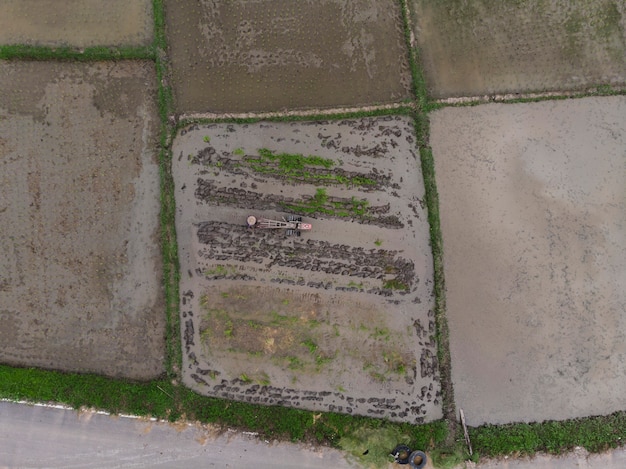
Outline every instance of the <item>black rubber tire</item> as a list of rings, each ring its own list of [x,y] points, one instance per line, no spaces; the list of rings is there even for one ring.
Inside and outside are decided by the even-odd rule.
[[[399,445],[394,448],[391,454],[396,460],[397,464],[409,464],[409,457],[411,453],[411,448],[406,445]],[[406,457],[401,457],[403,453]]]
[[[409,464],[412,469],[421,469],[425,467],[427,463],[427,457],[425,453],[421,451],[417,450],[413,451],[409,457]],[[416,464],[415,462],[416,458],[419,462],[419,464]]]

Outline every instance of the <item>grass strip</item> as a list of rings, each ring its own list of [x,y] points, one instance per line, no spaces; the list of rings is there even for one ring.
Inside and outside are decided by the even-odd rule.
[[[540,451],[552,454],[560,454],[579,446],[585,447],[589,452],[599,452],[623,446],[626,435],[626,412],[621,411],[605,416],[599,416],[561,421],[550,421],[539,423],[521,423],[505,425],[488,425],[468,429],[474,450],[482,456],[494,457],[513,454],[530,455]]]
[[[443,243],[440,224],[439,200],[435,177],[434,161],[431,148],[423,145],[420,150],[421,167],[425,185],[425,195],[430,231],[431,247],[433,255],[435,304],[436,339],[438,346],[438,359],[442,390],[442,403],[444,418],[449,422],[451,435],[456,435],[457,429],[456,410],[455,406],[451,372],[451,361],[449,341],[449,330],[446,315],[445,280],[443,264]]]
[[[176,129],[169,122],[169,116],[173,107],[172,102],[172,90],[168,83],[167,45],[165,33],[165,18],[163,0],[153,0],[154,28],[155,34],[153,48],[155,52],[154,56],[158,85],[158,93],[157,97],[160,122],[159,174],[160,178],[161,209],[160,213],[161,235],[161,243],[163,262],[163,278],[165,294],[166,324],[166,369],[169,377],[173,379],[179,379],[182,367],[182,346],[180,336],[179,296],[179,287],[180,273],[178,257],[178,247],[175,226],[175,214],[176,208],[174,192],[175,188],[171,168],[172,155],[170,145]]]
[[[170,380],[156,380],[146,383],[141,383],[88,374],[80,374],[0,365],[0,395],[8,399],[62,403],[77,409],[84,407],[100,409],[116,414],[123,413],[144,416],[151,416],[170,421],[182,419],[220,425],[224,428],[235,428],[258,432],[262,438],[272,438],[322,443],[337,447],[341,439],[364,429],[372,430],[391,429],[406,436],[415,447],[431,448],[446,438],[446,425],[441,421],[417,426],[390,422],[363,417],[332,413],[318,413],[286,407],[263,406],[202,396],[186,388],[172,384]],[[391,451],[391,447],[383,451]]]
[[[453,455],[437,449],[445,444],[448,432],[446,421],[441,421],[420,425],[401,424],[363,417],[332,413],[319,413],[284,407],[262,406],[201,396],[186,388],[172,384],[170,380],[155,380],[148,383],[141,383],[98,376],[0,365],[0,396],[9,399],[61,403],[77,409],[84,407],[100,409],[113,413],[124,413],[143,416],[151,416],[170,421],[185,419],[258,432],[261,437],[316,442],[346,449],[357,455],[369,448],[372,456],[361,459],[365,464],[380,457],[391,448],[376,450],[366,447],[369,435],[379,432],[383,435],[393,432],[413,447],[433,451],[442,466]],[[618,412],[610,415],[552,422],[504,425],[489,425],[469,429],[475,452],[481,456],[495,457],[513,454],[531,454],[540,451],[556,454],[581,446],[594,453],[621,446],[626,432],[626,412]]]
[[[524,103],[531,103],[547,101],[555,101],[593,97],[626,96],[626,87],[620,86],[602,85],[598,85],[579,92],[553,93],[547,93],[542,95],[534,96],[530,93],[516,97],[509,97],[509,95],[498,95],[463,99],[453,102],[434,102],[430,104],[430,109],[438,109],[446,107],[469,107],[491,103],[503,103],[507,104]]]
[[[397,0],[399,1],[403,25],[403,30],[406,46],[408,51],[407,55],[412,78],[413,91],[418,109],[424,112],[428,112],[430,102],[424,74],[420,66],[419,53],[418,49],[413,45],[411,28],[410,27],[410,13],[408,7],[407,0]]]
[[[177,130],[179,130],[193,124],[208,124],[221,123],[244,124],[251,124],[261,122],[291,122],[314,121],[323,122],[327,121],[359,119],[364,118],[403,115],[413,115],[414,110],[411,104],[403,107],[384,109],[378,109],[348,112],[340,112],[325,114],[299,115],[295,114],[291,115],[253,116],[244,118],[230,117],[206,118],[184,118],[180,119],[177,126]]]
[[[443,265],[443,242],[441,232],[439,210],[439,198],[436,183],[434,161],[429,141],[430,131],[428,113],[434,108],[431,104],[428,93],[425,77],[420,65],[419,50],[413,45],[410,23],[411,19],[408,7],[407,0],[399,0],[402,16],[405,40],[408,51],[408,55],[416,104],[416,108],[413,115],[414,119],[417,144],[420,153],[421,169],[425,187],[425,199],[427,207],[434,272],[435,315],[437,352],[442,396],[442,409],[444,418],[448,425],[448,437],[445,445],[453,452],[456,445],[455,439],[458,433],[458,427],[451,372],[451,361],[449,341],[449,330],[446,315],[445,280]]]
[[[88,47],[83,49],[65,46],[53,47],[26,45],[17,44],[19,45],[6,45],[0,46],[0,59],[9,60],[13,59],[28,60],[39,60],[76,61],[80,62],[91,61],[120,60],[127,60],[131,59],[140,60],[155,60],[155,49],[151,46],[130,46],[110,47],[102,46]]]

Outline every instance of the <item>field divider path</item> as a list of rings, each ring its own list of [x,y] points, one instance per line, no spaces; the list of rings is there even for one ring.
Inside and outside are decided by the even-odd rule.
[[[286,111],[266,112],[257,113],[253,112],[239,113],[184,113],[171,117],[179,122],[184,122],[202,120],[212,121],[246,119],[272,119],[304,117],[311,118],[322,116],[335,117],[338,115],[350,114],[354,115],[389,111],[397,110],[401,111],[415,109],[415,104],[412,102],[401,102],[390,104],[365,106],[357,107],[343,107],[319,109],[307,109]]]
[[[540,92],[493,94],[444,98],[433,100],[433,104],[451,106],[474,105],[496,102],[506,103],[527,102],[579,98],[595,96],[604,96],[621,95],[626,94],[626,86],[600,86],[587,88],[580,90],[564,90]]]

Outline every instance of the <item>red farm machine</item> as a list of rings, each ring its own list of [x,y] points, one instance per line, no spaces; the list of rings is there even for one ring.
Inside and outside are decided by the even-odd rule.
[[[302,231],[308,231],[312,229],[312,225],[308,223],[302,223],[302,216],[290,215],[287,218],[283,217],[282,220],[276,220],[264,218],[258,218],[252,215],[247,218],[247,225],[249,228],[272,229],[284,229],[287,236],[300,236]]]

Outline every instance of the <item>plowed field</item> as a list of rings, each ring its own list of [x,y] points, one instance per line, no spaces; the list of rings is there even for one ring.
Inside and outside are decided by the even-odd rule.
[[[416,423],[441,418],[440,386],[434,337],[432,257],[429,245],[429,231],[423,199],[424,194],[411,119],[401,117],[326,122],[192,125],[181,131],[174,142],[174,170],[177,198],[177,225],[181,262],[181,321],[184,351],[184,381],[203,394],[255,402],[369,415]],[[282,229],[247,228],[246,219],[250,215],[280,220],[290,214],[299,215],[314,228],[291,237]]]
[[[0,223],[2,230],[0,257],[0,360],[4,363],[137,378],[152,378],[163,372],[164,329],[158,232],[159,188],[155,146],[158,127],[154,97],[156,85],[153,63],[131,62],[81,64],[40,62],[0,62]]]

